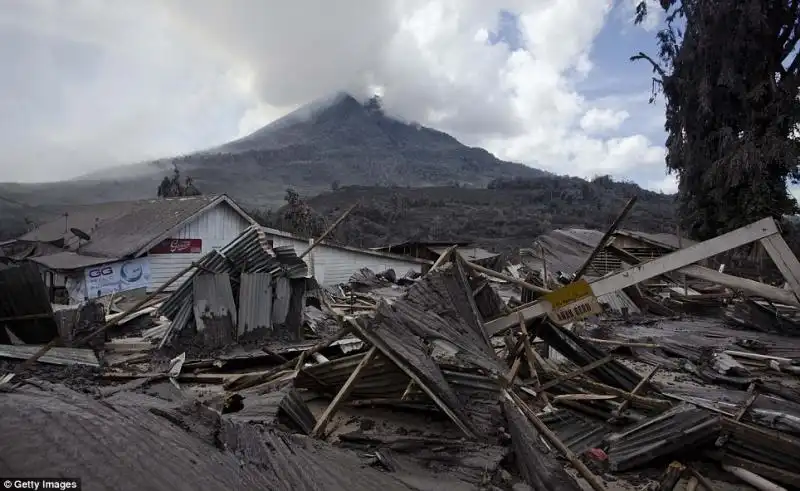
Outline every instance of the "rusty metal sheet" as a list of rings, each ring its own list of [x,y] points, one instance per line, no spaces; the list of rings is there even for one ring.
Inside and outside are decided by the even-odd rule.
[[[273,280],[272,275],[268,273],[246,273],[241,275],[241,280],[239,292],[238,336],[260,329],[272,329]]]

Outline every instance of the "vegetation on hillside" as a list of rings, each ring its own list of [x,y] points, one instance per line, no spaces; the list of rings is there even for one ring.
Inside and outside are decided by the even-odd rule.
[[[602,228],[610,224],[628,200],[635,195],[638,201],[625,223],[625,227],[654,232],[673,232],[676,228],[674,197],[644,190],[634,184],[614,181],[606,175],[590,181],[577,178],[545,176],[531,179],[500,179],[493,181],[484,189],[449,187],[412,188],[347,186],[309,199],[306,204],[330,224],[356,201],[360,204],[337,229],[333,238],[347,244],[364,247],[375,247],[410,240],[468,240],[499,251],[509,251],[515,248],[528,246],[535,237],[552,229],[569,227]],[[302,231],[292,228],[286,217],[291,215],[293,206],[289,205],[275,212],[259,214],[259,220],[267,224],[306,236]],[[323,222],[317,220],[317,231],[325,228]],[[277,225],[282,219],[283,228]]]
[[[177,165],[174,165],[172,178],[165,176],[159,185],[157,191],[157,196],[160,198],[166,198],[190,196],[198,196],[202,194],[193,183],[192,177],[187,176],[183,182],[181,179],[181,175]]]
[[[796,135],[800,114],[798,87],[800,83],[800,59],[797,47],[800,40],[800,2],[793,0],[721,0],[714,2],[699,0],[660,0],[666,15],[666,25],[657,35],[659,46],[658,61],[642,53],[632,58],[649,61],[654,68],[654,96],[661,91],[666,98],[667,168],[679,176],[680,216],[693,238],[706,239],[770,215],[777,218],[797,211],[797,204],[787,191],[787,179],[797,180],[800,151]],[[637,9],[637,23],[647,15],[647,4],[642,0]]]

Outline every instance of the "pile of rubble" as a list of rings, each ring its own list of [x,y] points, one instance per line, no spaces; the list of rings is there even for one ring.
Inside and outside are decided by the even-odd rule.
[[[450,247],[424,276],[357,271],[349,284],[326,291],[307,278],[301,259],[289,250],[271,249],[256,235],[244,237],[202,259],[182,286],[168,297],[154,295],[126,307],[110,302],[108,315],[86,306],[72,329],[102,340],[92,348],[42,348],[22,342],[0,346],[0,358],[26,360],[25,369],[7,362],[8,375],[0,379],[0,431],[10,436],[0,446],[0,471],[3,475],[80,476],[86,489],[347,489],[362,490],[513,489],[517,490],[694,489],[800,489],[800,337],[793,317],[800,309],[800,264],[781,238],[771,218],[720,237],[646,261],[626,256],[625,269],[594,277],[586,273],[598,253],[609,249],[607,237],[587,246],[582,259],[558,266],[540,250],[542,273],[521,263],[501,273],[467,262]],[[761,242],[787,281],[786,289],[695,265],[707,258],[751,242]],[[682,276],[699,277],[704,284],[689,284]],[[57,374],[45,366],[69,366]]]

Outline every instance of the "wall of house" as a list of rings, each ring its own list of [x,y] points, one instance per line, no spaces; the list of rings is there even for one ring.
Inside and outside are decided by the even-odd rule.
[[[390,269],[394,269],[398,276],[404,275],[410,270],[421,272],[424,265],[411,261],[324,245],[319,245],[308,255],[304,259],[309,267],[309,273],[313,275],[320,284],[324,286],[346,283],[353,274],[358,270],[365,267],[377,273]],[[269,235],[275,247],[282,246],[292,246],[299,255],[310,245],[308,241],[274,235]]]
[[[176,239],[202,239],[202,252],[198,253],[172,254],[148,254],[150,265],[151,281],[148,291],[154,291],[175,275],[208,252],[224,247],[241,234],[251,224],[227,204],[222,203],[200,215],[177,231],[169,238]],[[189,277],[186,275],[166,289],[166,291],[173,291]]]

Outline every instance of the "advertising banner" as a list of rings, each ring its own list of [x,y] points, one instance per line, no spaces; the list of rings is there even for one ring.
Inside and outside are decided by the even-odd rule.
[[[149,250],[150,254],[177,254],[200,253],[202,252],[202,239],[166,239]]]
[[[95,298],[118,292],[128,291],[148,287],[150,282],[150,266],[148,257],[144,257],[126,261],[113,263],[85,269],[86,292],[88,298]]]

